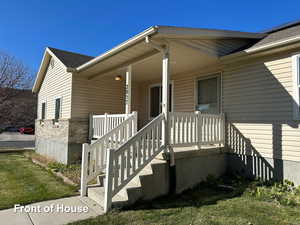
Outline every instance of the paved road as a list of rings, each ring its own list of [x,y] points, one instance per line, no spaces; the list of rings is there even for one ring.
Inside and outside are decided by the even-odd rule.
[[[17,132],[4,132],[0,134],[0,148],[6,147],[19,148],[30,148],[34,147],[35,137],[34,135],[21,134]]]

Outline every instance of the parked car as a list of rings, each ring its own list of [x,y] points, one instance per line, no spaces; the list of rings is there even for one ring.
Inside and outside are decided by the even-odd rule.
[[[19,132],[19,128],[15,127],[6,127],[5,130],[7,132]]]
[[[19,129],[19,132],[22,134],[34,134],[34,128],[32,127],[23,127]]]

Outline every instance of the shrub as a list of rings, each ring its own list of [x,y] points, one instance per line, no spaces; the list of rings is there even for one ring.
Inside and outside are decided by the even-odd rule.
[[[81,166],[78,162],[78,164],[65,165],[61,163],[55,162],[49,162],[47,166],[51,169],[52,169],[57,172],[59,172],[63,174],[69,178],[74,182],[78,184],[80,183],[80,180]]]
[[[285,181],[279,183],[275,183],[272,185],[263,185],[262,182],[258,182],[255,187],[251,190],[250,189],[250,194],[261,200],[271,201],[275,201],[279,203],[279,204],[292,206],[300,204],[300,185],[297,189],[297,186],[296,188],[293,182],[287,180],[283,180]]]

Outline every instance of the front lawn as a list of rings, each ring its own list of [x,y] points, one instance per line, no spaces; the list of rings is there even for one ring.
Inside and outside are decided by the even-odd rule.
[[[55,172],[59,172],[60,173],[64,176],[66,177],[79,187],[80,182],[81,170],[81,163],[79,162],[73,164],[67,165],[65,165],[61,163],[59,163],[52,159],[41,155],[36,153],[32,151],[25,152],[25,156],[34,161],[36,161],[42,164],[49,169],[51,169]]]
[[[148,203],[140,203],[128,210],[117,211],[113,211],[105,215],[99,216],[93,219],[72,223],[72,225],[152,225],[300,225],[300,205],[290,206],[284,205],[277,201],[276,195],[283,195],[277,188],[275,195],[270,186],[270,199],[266,193],[263,198],[254,183],[247,181],[234,183],[235,189],[231,190],[227,188],[219,188],[217,183],[203,184],[192,190],[187,191],[181,195],[165,197]]]
[[[43,168],[33,163],[21,153],[0,153],[0,209],[9,208],[14,206],[14,204],[25,204],[70,196],[75,195],[76,193],[76,188],[65,184],[58,178]]]

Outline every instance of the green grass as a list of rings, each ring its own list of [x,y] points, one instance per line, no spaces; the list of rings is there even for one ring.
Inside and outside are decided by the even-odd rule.
[[[79,186],[80,182],[81,170],[81,163],[79,162],[69,165],[66,165],[58,162],[54,160],[41,155],[36,153],[33,151],[28,151],[24,153],[25,156],[32,160],[35,160],[43,164],[49,168],[50,169],[54,170],[55,172],[59,172],[63,174],[64,176],[68,178],[72,181]]]
[[[48,171],[41,167],[33,163],[21,153],[0,153],[0,209],[9,208],[14,206],[14,204],[26,204],[53,199],[75,195],[76,193],[75,187],[64,184],[61,179],[56,177]]]
[[[95,218],[73,223],[71,225],[151,225],[241,225],[295,225],[300,224],[300,206],[285,206],[281,205],[277,202],[270,200],[260,200],[250,194],[249,187],[254,183],[246,182],[236,184],[237,189],[233,191],[225,190],[215,187],[218,185],[211,185],[203,184],[192,190],[187,191],[181,195],[164,197],[154,201],[146,203],[140,203],[128,210],[117,211],[113,211],[105,215],[99,216]]]

